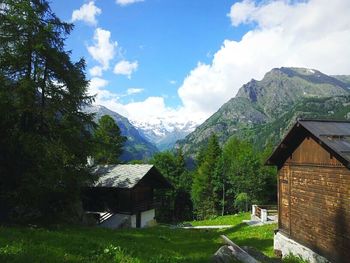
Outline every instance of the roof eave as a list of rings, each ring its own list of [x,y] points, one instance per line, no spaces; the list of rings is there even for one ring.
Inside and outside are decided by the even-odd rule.
[[[286,160],[286,158],[277,158],[277,155],[284,149],[281,149],[284,143],[285,145],[288,137],[292,137],[294,132],[295,134],[297,128],[302,127],[308,134],[311,137],[322,147],[329,152],[346,167],[350,170],[350,161],[343,157],[341,153],[340,153],[336,150],[323,141],[310,130],[305,126],[303,125],[303,121],[309,121],[304,119],[299,119],[288,132],[287,134],[275,149],[270,156],[265,162],[265,165],[281,167]],[[302,140],[298,142],[297,141],[297,145],[295,145],[291,148],[294,150],[299,146],[302,141]],[[305,134],[304,136],[300,136],[299,139],[307,137]],[[309,120],[312,121],[322,121],[320,120]],[[322,120],[325,121],[327,120]]]
[[[295,131],[295,130],[301,127],[306,128],[300,125],[299,121],[297,119],[297,122],[289,129],[287,133],[271,154],[267,159],[264,164],[266,165],[273,166],[278,166],[280,167],[282,163],[284,163],[286,159],[282,160],[284,161],[279,161],[277,160],[281,158],[277,158],[279,152],[283,151],[283,148],[288,148],[289,145],[286,142],[289,137],[294,133],[298,131]],[[296,147],[294,144],[293,148],[296,148],[299,144]]]

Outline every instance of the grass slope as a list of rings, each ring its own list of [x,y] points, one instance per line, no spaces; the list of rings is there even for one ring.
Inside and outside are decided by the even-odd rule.
[[[273,229],[277,226],[271,225],[259,227],[250,227],[240,222],[249,217],[248,213],[235,216],[226,216],[206,221],[194,221],[193,225],[207,225],[232,224],[233,228],[221,230],[195,230],[173,229],[163,226],[145,229],[130,229],[114,230],[98,228],[68,227],[58,227],[49,229],[22,227],[0,227],[0,262],[120,262],[127,263],[160,262],[164,263],[171,262],[206,262],[221,245],[220,235],[224,234],[240,245],[246,245],[254,247],[269,256],[273,256]]]
[[[246,214],[232,215],[224,216],[215,218],[210,220],[198,221],[190,222],[194,225],[233,225],[233,227],[225,230],[218,231],[217,235],[223,234],[229,237],[232,241],[241,246],[250,246],[255,248],[259,250],[268,256],[273,257],[273,231],[277,226],[274,224],[257,227],[251,227],[244,223],[242,223],[242,220],[250,218],[250,215]]]

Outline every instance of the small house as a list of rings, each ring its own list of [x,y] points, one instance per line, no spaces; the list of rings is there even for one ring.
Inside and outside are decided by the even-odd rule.
[[[274,248],[276,252],[284,256],[290,253],[301,256],[311,262],[350,262],[350,126],[350,122],[346,121],[314,120],[298,120],[275,150],[267,161],[267,164],[277,166],[278,170],[278,229],[275,233],[274,242]]]
[[[101,226],[113,228],[124,227],[145,227],[155,220],[155,210],[159,205],[154,199],[154,189],[169,189],[173,187],[153,165],[143,164],[124,164],[122,165],[110,165],[97,167],[95,172],[98,177],[97,182],[91,187],[85,188],[83,202],[84,210],[88,213],[96,215],[99,223]]]

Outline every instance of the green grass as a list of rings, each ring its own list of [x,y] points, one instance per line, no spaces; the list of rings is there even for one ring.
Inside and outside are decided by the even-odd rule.
[[[250,219],[250,214],[248,213],[239,213],[241,214],[231,215],[219,216],[209,219],[210,220],[192,221],[190,223],[195,226],[203,225],[201,226],[220,225],[237,225],[243,222],[241,221],[243,220]]]
[[[232,241],[241,246],[250,246],[255,248],[262,252],[268,256],[273,257],[273,230],[276,229],[277,225],[273,224],[261,226],[251,227],[244,223],[242,223],[242,220],[251,218],[248,213],[240,213],[242,214],[222,216],[208,220],[200,221],[194,221],[190,223],[195,226],[202,225],[233,225],[234,227],[224,230],[219,231],[219,235],[223,234],[229,237]]]
[[[242,214],[235,216],[226,216],[204,221],[194,221],[193,225],[210,225],[227,224],[234,225],[234,228],[219,230],[196,230],[172,229],[162,226],[145,229],[130,229],[114,230],[91,227],[61,227],[52,229],[21,227],[0,227],[0,262],[115,262],[132,263],[157,262],[161,263],[174,262],[208,262],[209,259],[222,244],[220,235],[224,234],[239,245],[248,245],[256,248],[269,256],[273,256],[273,229],[277,226],[271,225],[259,227],[250,227],[242,223],[242,219],[248,218],[249,214]]]

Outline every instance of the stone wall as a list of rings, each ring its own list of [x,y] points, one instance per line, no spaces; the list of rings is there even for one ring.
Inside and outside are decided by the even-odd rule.
[[[141,213],[141,228],[146,227],[144,226],[148,226],[148,223],[152,221],[153,219],[154,221],[155,215],[155,209],[150,209],[152,210],[148,210]]]
[[[287,237],[280,232],[277,232],[274,237],[274,250],[279,254],[281,253],[283,258],[284,257],[290,254],[291,254],[302,257],[303,259],[308,261],[311,263],[330,263],[327,259],[321,256],[314,252],[310,249]]]
[[[115,214],[109,218],[100,225],[102,227],[111,228],[116,229],[114,228],[126,227],[130,227],[130,223],[131,217],[130,215],[120,214]]]

